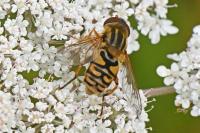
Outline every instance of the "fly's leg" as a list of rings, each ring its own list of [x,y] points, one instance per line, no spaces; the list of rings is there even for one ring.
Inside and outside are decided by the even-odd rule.
[[[116,86],[112,89],[110,90],[106,90],[104,93],[103,91],[102,98],[101,111],[99,116],[101,117],[103,113],[103,106],[104,108],[103,104],[105,99],[105,95],[106,96],[113,94],[113,93],[118,87],[118,80],[117,78],[115,82]]]
[[[102,98],[101,111],[99,115],[101,117],[103,113],[103,106],[105,105],[103,105],[105,97],[105,95],[103,95]]]
[[[91,36],[92,34],[93,32],[97,38],[101,38],[100,37],[99,33],[94,29],[96,28],[93,28],[92,31],[91,30],[88,36]]]
[[[68,85],[72,82],[77,78],[79,74],[81,69],[82,69],[83,65],[81,65],[83,64],[79,65],[75,71],[75,76],[69,81],[64,85],[61,87],[59,88],[62,89]]]
[[[104,104],[105,96],[107,96],[113,93],[117,88],[117,86],[116,86],[111,90],[109,90],[103,94],[102,98],[101,111],[99,116],[102,116],[103,112],[104,105],[102,104]]]
[[[93,43],[94,40],[101,40],[101,36],[95,29],[94,27],[88,34],[89,35],[83,36],[81,36],[76,43],[77,44],[84,44],[90,42],[88,43],[97,44],[95,43],[97,42]]]

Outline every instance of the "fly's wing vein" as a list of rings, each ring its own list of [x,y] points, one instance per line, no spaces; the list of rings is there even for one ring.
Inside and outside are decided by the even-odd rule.
[[[74,66],[82,64],[83,65],[87,63],[88,63],[93,60],[92,55],[93,57],[94,51],[95,51],[100,48],[102,42],[100,37],[93,36],[91,35],[92,36],[87,36],[83,37],[75,43],[69,45],[65,47],[60,48],[59,51],[59,52],[63,53],[67,52],[71,54],[70,55],[69,59],[73,61],[73,64]]]
[[[130,90],[126,90],[129,91],[131,91],[127,94],[128,99],[132,105],[133,104],[135,106],[137,113],[138,117],[141,114],[142,108],[141,98],[139,92],[139,90],[136,83],[133,71],[132,65],[130,61],[129,57],[126,53],[125,58],[125,60],[123,64],[122,63],[122,67],[124,67],[125,71],[125,75],[127,79],[127,82],[128,83],[122,83],[125,84],[129,83],[127,84],[131,85]]]

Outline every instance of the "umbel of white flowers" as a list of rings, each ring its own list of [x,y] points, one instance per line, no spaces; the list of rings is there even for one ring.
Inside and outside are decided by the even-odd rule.
[[[200,25],[194,27],[192,36],[188,42],[187,46],[189,47],[184,51],[178,54],[176,53],[166,56],[174,61],[169,69],[162,65],[158,67],[157,72],[161,77],[164,77],[164,84],[168,86],[173,85],[177,94],[176,98],[175,103],[176,106],[180,106],[184,109],[188,109],[188,108],[192,107],[191,111],[191,115],[194,116],[200,116]]]
[[[0,0],[0,20],[4,20],[0,24],[0,81],[1,85],[0,96],[0,132],[15,132],[32,133],[36,132],[49,133],[80,133],[88,132],[93,133],[107,133],[116,132],[114,133],[126,132],[147,133],[146,122],[149,121],[147,113],[144,109],[147,103],[146,97],[140,91],[143,108],[141,116],[137,119],[135,110],[132,109],[132,103],[125,98],[129,92],[125,91],[131,86],[127,84],[123,91],[118,90],[111,96],[106,97],[106,102],[109,106],[105,106],[102,119],[97,118],[101,108],[101,98],[94,96],[87,96],[84,91],[85,85],[79,80],[83,80],[81,76],[73,83],[61,90],[57,89],[74,76],[74,72],[70,70],[74,63],[70,58],[72,54],[68,52],[61,54],[58,47],[61,43],[62,46],[70,44],[76,41],[74,38],[80,38],[82,31],[85,35],[94,28],[100,33],[103,29],[103,22],[111,16],[117,15],[125,20],[129,24],[128,17],[135,18],[137,27],[141,34],[148,36],[153,44],[160,42],[160,36],[164,36],[177,33],[178,29],[172,25],[172,21],[167,19],[167,15],[168,9],[167,0],[107,0],[74,0],[76,1],[58,0]],[[135,30],[131,28],[128,44],[127,52],[131,53],[138,50],[140,45],[137,40],[139,33]],[[50,45],[53,39],[62,42],[54,46]],[[122,82],[126,82],[127,78],[123,78],[123,70],[119,77]],[[77,91],[72,92],[68,91],[76,86]]]

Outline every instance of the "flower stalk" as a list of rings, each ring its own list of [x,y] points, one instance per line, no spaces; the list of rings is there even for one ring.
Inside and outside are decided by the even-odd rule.
[[[165,87],[160,87],[147,89],[143,90],[144,93],[147,98],[159,96],[170,94],[175,93],[175,89],[171,86],[163,86]]]

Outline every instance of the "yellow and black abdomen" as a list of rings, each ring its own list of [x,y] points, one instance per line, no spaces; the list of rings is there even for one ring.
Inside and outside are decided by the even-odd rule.
[[[102,48],[96,57],[98,57],[97,58],[93,60],[90,64],[90,65],[85,74],[84,83],[85,81],[86,87],[86,93],[89,94],[99,94],[103,92],[106,88],[108,88],[112,81],[116,79],[117,75],[119,69],[118,62],[117,58],[113,57],[108,51],[107,49]]]

